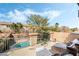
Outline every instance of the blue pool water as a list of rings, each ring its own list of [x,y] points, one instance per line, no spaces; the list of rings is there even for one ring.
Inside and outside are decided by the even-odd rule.
[[[19,43],[18,43],[14,46],[17,48],[21,48],[30,46],[30,42],[21,42]]]

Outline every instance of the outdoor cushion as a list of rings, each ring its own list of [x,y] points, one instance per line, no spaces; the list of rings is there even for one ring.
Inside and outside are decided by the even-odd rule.
[[[49,56],[53,55],[49,50],[44,47],[38,47],[40,48],[36,48],[36,55],[39,56]]]

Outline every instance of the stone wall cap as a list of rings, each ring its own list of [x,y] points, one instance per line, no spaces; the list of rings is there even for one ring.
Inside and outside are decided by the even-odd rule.
[[[29,35],[34,36],[40,34],[38,33],[29,33]]]
[[[50,32],[50,34],[53,34],[55,32]]]
[[[73,32],[70,34],[74,34],[79,35],[79,32]]]

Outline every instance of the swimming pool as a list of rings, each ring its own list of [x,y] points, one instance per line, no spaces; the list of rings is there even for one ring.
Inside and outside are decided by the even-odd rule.
[[[21,42],[19,43],[18,43],[14,46],[17,48],[21,48],[30,46],[30,42]]]

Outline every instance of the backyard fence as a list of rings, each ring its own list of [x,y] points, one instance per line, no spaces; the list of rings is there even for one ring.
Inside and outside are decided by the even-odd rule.
[[[0,41],[0,53],[5,52],[5,51],[10,49],[10,46],[14,44],[15,42],[14,38],[1,38]]]
[[[10,45],[11,47],[14,43],[15,45],[17,41],[17,43],[27,40],[25,41],[29,41],[31,45],[34,45],[38,43],[45,42],[49,40],[50,40],[50,34],[45,32],[41,33],[39,33],[37,34],[31,33],[29,37],[25,36],[21,36],[15,37],[11,38],[13,37],[0,38],[0,53],[4,52],[10,49]]]
[[[21,39],[22,39],[22,41],[25,39],[27,40],[25,41],[29,41],[25,38],[5,38],[0,38],[0,53],[2,53],[9,50],[12,45],[16,44],[16,42],[21,42]]]
[[[41,33],[40,32],[37,38],[37,43],[49,41],[47,40],[50,40],[50,34],[45,32]]]

